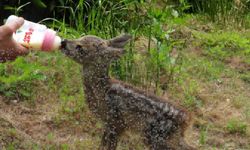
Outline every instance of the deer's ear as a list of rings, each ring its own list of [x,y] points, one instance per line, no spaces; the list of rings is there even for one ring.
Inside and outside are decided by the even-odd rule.
[[[123,48],[128,42],[128,41],[133,37],[127,34],[123,34],[125,35],[121,35],[114,38],[110,40],[109,41],[109,46],[115,48]]]

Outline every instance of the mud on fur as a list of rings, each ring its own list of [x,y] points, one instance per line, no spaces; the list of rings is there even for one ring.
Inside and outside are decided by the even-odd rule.
[[[168,101],[150,94],[120,81],[118,81],[109,77],[108,72],[109,66],[112,61],[120,58],[124,52],[124,47],[132,37],[128,35],[122,35],[109,40],[105,40],[95,36],[88,35],[78,39],[70,40],[64,40],[62,43],[62,52],[73,60],[82,65],[82,73],[84,89],[86,100],[90,110],[99,118],[104,122],[105,129],[99,150],[115,150],[120,136],[127,130],[131,130],[142,135],[145,144],[152,150],[193,150],[194,148],[186,143],[184,136],[185,131],[190,123],[190,115],[186,110],[178,106],[172,104]]]

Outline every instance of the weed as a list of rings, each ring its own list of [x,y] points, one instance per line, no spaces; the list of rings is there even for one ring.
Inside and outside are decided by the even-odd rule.
[[[40,150],[41,148],[36,144],[32,144],[31,148],[32,146],[32,150]]]
[[[241,121],[242,120],[232,119],[228,121],[226,128],[229,133],[235,133],[246,134],[247,129],[247,125],[246,123]]]
[[[197,83],[195,80],[192,80],[188,82],[188,87],[187,85],[183,85],[184,94],[185,98],[184,103],[186,106],[190,108],[201,107],[202,105],[201,101],[196,97],[197,95],[198,84]]]
[[[7,146],[7,150],[15,150],[15,146],[11,143],[11,144]]]
[[[245,74],[241,74],[240,78],[245,82],[249,84],[250,84],[250,73],[243,73]]]
[[[250,108],[248,107],[247,107],[244,113],[245,113],[246,118],[249,120],[250,120]]]
[[[207,138],[207,134],[208,130],[207,132],[208,128],[209,127],[202,127],[200,133],[200,137],[199,142],[201,145],[205,145],[206,143]]]
[[[55,138],[54,137],[53,133],[49,133],[47,136],[47,138],[50,142],[51,141]]]
[[[65,144],[62,144],[61,147],[62,150],[69,150],[70,148],[69,149],[69,145]]]
[[[236,108],[240,109],[244,108],[245,105],[247,108],[248,102],[248,98],[243,95],[244,94],[239,94],[239,96],[238,94],[232,102],[233,106]]]
[[[18,134],[17,133],[15,128],[10,128],[8,132],[9,135],[13,137],[14,137]]]

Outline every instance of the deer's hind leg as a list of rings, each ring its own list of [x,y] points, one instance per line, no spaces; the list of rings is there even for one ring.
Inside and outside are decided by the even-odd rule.
[[[149,123],[145,130],[145,143],[149,146],[151,150],[172,150],[172,148],[168,145],[167,140],[167,139],[170,135],[174,129],[174,124],[171,120],[163,118],[156,118],[156,119],[150,122]]]

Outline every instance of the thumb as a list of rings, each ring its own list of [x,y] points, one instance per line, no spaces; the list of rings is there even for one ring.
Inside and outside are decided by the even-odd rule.
[[[13,33],[14,32],[21,27],[24,23],[24,19],[22,17],[18,17],[18,18],[12,21],[7,23],[6,25],[12,32]]]

